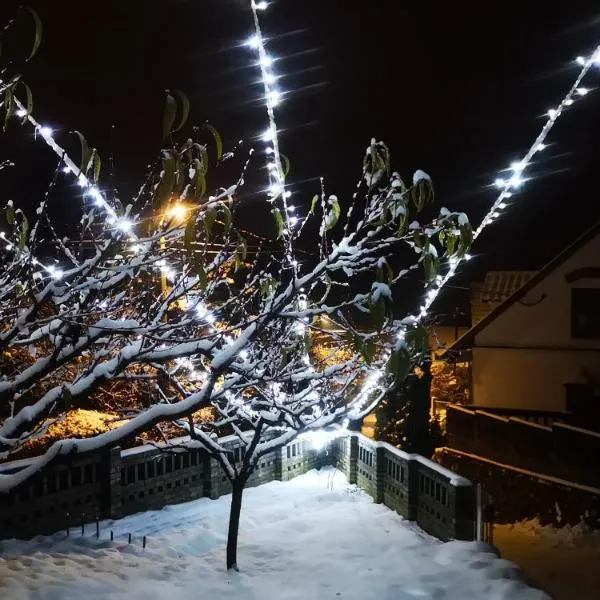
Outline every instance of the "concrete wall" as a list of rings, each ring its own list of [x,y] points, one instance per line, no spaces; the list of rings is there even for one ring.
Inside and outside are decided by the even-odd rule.
[[[586,368],[590,374],[600,376],[600,340],[575,339],[571,337],[571,291],[573,287],[600,288],[600,278],[581,279],[569,285],[564,276],[578,269],[600,266],[600,236],[584,246],[517,302],[513,304],[491,322],[475,336],[473,355],[473,401],[478,405],[565,410],[565,391],[562,384],[582,381],[582,367]]]
[[[349,481],[356,484],[373,497],[375,502],[382,503],[407,519],[414,521],[427,532],[442,540],[457,539],[472,540],[474,536],[474,492],[471,483],[433,462],[420,456],[403,452],[386,443],[372,441],[362,434],[355,433],[336,442],[335,462],[338,468],[347,475]]]
[[[550,426],[544,426],[515,418],[508,418],[490,414],[480,411],[471,411],[464,408],[449,406],[447,413],[447,444],[449,448],[486,458],[501,463],[577,483],[600,488],[600,433],[584,430],[561,423],[555,422]]]
[[[99,519],[118,518],[134,513],[203,497],[217,498],[231,491],[230,484],[218,463],[201,449],[177,449],[167,453],[153,447],[141,447],[123,451],[115,448],[79,461],[54,465],[9,495],[0,495],[0,539],[31,537],[38,534],[49,534]],[[371,441],[360,434],[351,434],[319,452],[312,450],[306,440],[299,439],[262,457],[247,485],[252,486],[275,480],[287,481],[310,470],[328,464],[334,464],[378,502],[382,503],[409,519],[414,520],[429,533],[442,539],[473,539],[473,490],[470,483],[423,457],[404,453],[388,445]],[[220,443],[234,452],[234,460],[242,461],[242,450],[237,439],[233,437]],[[23,467],[25,460],[12,465],[8,463],[0,467],[5,474]]]

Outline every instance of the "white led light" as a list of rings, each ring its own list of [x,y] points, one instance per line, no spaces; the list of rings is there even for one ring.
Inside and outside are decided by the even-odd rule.
[[[573,104],[575,102],[570,98],[569,98],[565,100],[564,104],[567,106],[569,106]]]
[[[273,107],[277,106],[281,101],[281,94],[278,90],[273,90],[269,92],[268,99],[269,104]]]
[[[581,96],[583,96],[589,93],[589,89],[588,89],[584,87],[579,87],[577,88],[576,89],[576,93]]]
[[[547,111],[547,115],[551,118],[555,118],[557,116],[558,112],[556,109],[550,109]]]
[[[17,117],[24,117],[27,115],[27,111],[24,109],[18,109],[15,113]]]
[[[117,222],[117,228],[125,232],[130,232],[132,229],[133,225],[132,221],[126,218],[120,218]]]
[[[86,177],[82,174],[80,174],[78,178],[78,185],[83,188],[84,188],[88,185],[88,181]]]
[[[579,56],[575,59],[577,63],[578,64],[582,66],[585,65],[586,61],[586,60],[583,56]]]
[[[275,137],[275,132],[273,128],[269,128],[263,133],[262,137],[263,141],[268,142],[273,141]]]
[[[494,183],[496,187],[501,188],[505,187],[507,184],[507,182],[502,178],[497,178]]]
[[[265,83],[269,85],[271,85],[275,83],[277,79],[277,78],[274,74],[270,73],[265,73],[263,78]]]
[[[70,167],[69,166],[65,166],[62,168],[62,172],[66,174],[70,173],[71,171]]]
[[[272,147],[268,146],[267,148],[266,146],[265,153],[269,155],[274,153],[274,149]]]
[[[259,1],[261,2],[254,3],[254,7],[258,10],[266,10],[268,7],[268,3],[265,1]]]
[[[511,163],[510,168],[514,171],[519,173],[523,171],[527,165],[528,164],[524,161],[516,161]]]
[[[39,132],[44,138],[52,137],[53,133],[53,129],[47,126],[43,126],[39,128]]]
[[[260,62],[259,63],[261,67],[266,68],[271,67],[273,63],[273,59],[266,54],[260,58]]]
[[[252,36],[247,40],[246,45],[250,47],[251,48],[256,49],[259,47],[260,43],[260,35],[256,34]]]
[[[538,151],[543,151],[547,146],[547,145],[543,143],[539,143],[536,147],[535,150]]]

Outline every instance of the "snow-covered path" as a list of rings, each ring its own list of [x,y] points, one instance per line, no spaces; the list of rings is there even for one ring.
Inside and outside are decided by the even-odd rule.
[[[241,573],[227,573],[224,569],[224,547],[229,501],[228,496],[215,501],[204,499],[102,524],[102,537],[41,538],[28,542],[4,541],[0,547],[0,598],[15,600],[96,600],[177,600],[181,598],[277,599],[432,600],[541,600],[545,595],[524,585],[514,564],[499,558],[483,545],[462,542],[440,543],[380,504],[376,505],[355,486],[349,486],[340,472],[325,470],[307,474],[287,483],[274,482],[246,491],[242,517],[239,556]],[[142,550],[139,537],[148,535],[148,548]],[[135,543],[128,546],[123,535],[132,532]],[[114,543],[106,539],[111,528],[116,532]]]

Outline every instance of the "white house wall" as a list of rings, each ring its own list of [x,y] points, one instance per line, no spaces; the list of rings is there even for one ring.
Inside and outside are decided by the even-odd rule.
[[[600,237],[596,237],[560,265],[521,299],[506,309],[475,336],[473,354],[473,396],[475,404],[480,405],[564,410],[565,395],[564,382],[583,382],[582,367],[600,377],[600,340],[571,339],[571,288],[576,287],[600,287],[600,279],[583,279],[570,284],[565,280],[565,275],[577,269],[588,267],[600,267]]]
[[[473,348],[472,381],[474,403],[479,406],[510,408],[525,408],[535,410],[551,410],[562,411],[566,410],[564,382],[583,382],[582,367],[597,373],[600,366],[600,352],[584,352],[498,348]]]

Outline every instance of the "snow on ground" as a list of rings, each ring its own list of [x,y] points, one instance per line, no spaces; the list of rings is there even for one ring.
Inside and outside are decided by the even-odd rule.
[[[14,600],[177,600],[185,598],[264,600],[350,599],[359,600],[547,600],[544,594],[525,585],[515,564],[499,558],[488,545],[463,542],[441,543],[383,506],[377,505],[357,487],[348,485],[342,473],[329,469],[305,474],[288,483],[274,482],[245,491],[238,559],[241,571],[228,573],[224,570],[224,549],[230,497],[204,499],[127,517],[115,522],[102,522],[101,537],[41,537],[27,542],[11,541],[0,542],[0,598]],[[147,534],[148,547],[143,550],[139,539]],[[135,543],[127,545],[125,535],[132,532]],[[115,542],[108,541],[109,530],[115,530]]]
[[[600,596],[600,531],[591,531],[583,524],[558,528],[548,525],[543,527],[537,519],[509,525],[496,525],[494,529],[494,542],[503,556],[519,564],[529,578],[537,585],[547,591],[554,600],[598,600]]]

